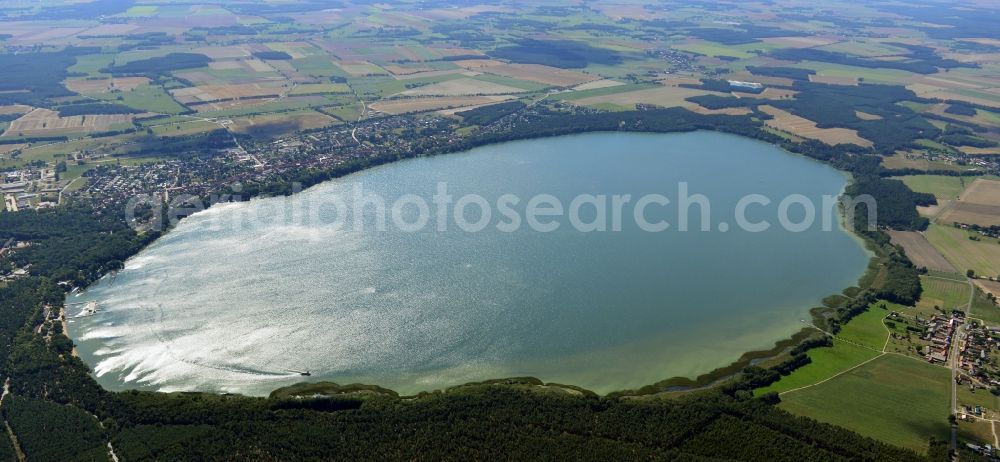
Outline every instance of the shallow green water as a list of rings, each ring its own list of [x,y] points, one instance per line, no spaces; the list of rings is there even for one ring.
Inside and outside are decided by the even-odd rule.
[[[111,285],[109,277],[68,302],[99,301],[98,315],[72,317],[69,330],[105,387],[229,391],[257,394],[303,379],[296,371],[311,371],[311,380],[376,383],[406,393],[496,377],[531,375],[549,381],[575,384],[601,392],[636,387],[677,375],[693,376],[730,363],[746,351],[765,348],[803,327],[800,321],[825,296],[857,283],[869,258],[858,241],[841,229],[832,215],[833,229],[822,231],[820,218],[805,232],[789,232],[778,225],[777,204],[789,194],[801,194],[821,204],[820,196],[839,194],[847,179],[834,169],[759,142],[711,132],[679,134],[589,134],[487,146],[464,153],[395,163],[320,185],[294,196],[219,206],[193,216],[130,261]],[[436,215],[420,232],[404,232],[394,227],[390,211],[387,232],[374,231],[375,206],[365,209],[368,226],[356,230],[351,221],[338,229],[333,198],[342,196],[349,207],[357,184],[391,203],[406,193],[430,199],[442,181],[452,196],[478,194],[492,204],[505,194],[517,195],[522,228],[510,233],[496,228],[507,219],[495,208],[488,225],[479,232],[464,232],[450,219],[446,231],[438,231]],[[580,232],[564,217],[554,232],[533,232],[524,219],[527,200],[538,194],[552,194],[567,208],[575,196],[630,194],[633,201],[652,192],[671,198],[671,205],[650,205],[643,216],[649,221],[665,219],[673,225],[664,232],[645,232],[636,225],[631,207],[623,208],[621,232]],[[679,182],[711,201],[711,231],[678,231],[677,206]],[[774,202],[748,208],[750,221],[765,219],[775,224],[765,232],[741,231],[733,219],[738,199],[749,193],[764,194]],[[594,206],[582,206],[581,221],[597,217]],[[412,223],[417,209],[405,206],[399,216]],[[699,207],[690,209],[692,228],[700,226]],[[478,207],[466,208],[467,221],[476,222]],[[802,217],[801,209],[792,206],[790,218]]]

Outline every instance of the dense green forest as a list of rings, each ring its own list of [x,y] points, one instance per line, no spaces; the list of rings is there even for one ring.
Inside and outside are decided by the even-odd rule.
[[[0,105],[13,104],[24,104],[36,106],[45,106],[50,99],[76,95],[61,84],[68,75],[67,68],[76,63],[77,56],[101,52],[99,49],[93,48],[68,47],[58,52],[46,52],[11,54],[0,54],[0,69],[3,69],[3,77],[0,81]]]
[[[498,48],[489,53],[492,56],[510,60],[514,62],[532,64],[543,64],[563,68],[583,68],[590,64],[614,65],[621,63],[621,58],[618,53],[607,49],[593,47],[583,42],[567,40],[550,40],[522,39],[515,45]],[[518,26],[523,27],[526,22],[519,20]]]
[[[172,71],[184,69],[206,67],[211,60],[205,55],[194,53],[171,53],[165,56],[138,60],[119,65],[114,65],[101,70],[116,76],[123,75],[130,76],[134,75],[145,76],[155,79]]]

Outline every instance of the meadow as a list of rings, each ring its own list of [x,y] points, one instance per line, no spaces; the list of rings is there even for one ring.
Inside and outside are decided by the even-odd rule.
[[[926,450],[929,437],[945,440],[948,436],[949,395],[950,373],[946,368],[929,364],[921,360],[888,353],[864,365],[816,386],[784,394],[780,407],[790,412],[847,428],[880,440],[921,452]]]
[[[970,269],[981,275],[1000,275],[1000,244],[994,239],[983,238],[978,241],[968,239],[974,233],[950,225],[932,224],[925,233],[927,238],[958,271],[963,273]]]

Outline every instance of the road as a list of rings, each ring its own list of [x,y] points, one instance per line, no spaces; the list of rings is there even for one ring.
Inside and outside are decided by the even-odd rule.
[[[958,386],[957,379],[959,375],[960,356],[959,345],[965,334],[965,325],[958,325],[953,336],[949,354],[949,361],[951,372],[951,407],[953,416],[959,413],[957,398],[957,394]],[[966,278],[966,281],[970,289],[969,302],[965,305],[966,319],[970,319],[972,316],[971,309],[973,305],[975,291],[975,287],[971,279]],[[951,426],[951,448],[953,451],[957,449],[957,424]]]
[[[26,462],[26,457],[21,448],[16,436],[13,431],[8,422],[4,418],[3,422],[4,426],[12,445],[14,448],[16,457],[19,462]],[[8,377],[5,381],[2,394],[0,394],[0,407],[2,407],[3,402],[10,393],[10,378]]]

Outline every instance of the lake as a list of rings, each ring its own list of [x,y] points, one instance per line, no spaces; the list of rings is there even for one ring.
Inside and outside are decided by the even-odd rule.
[[[287,198],[268,198],[215,206],[191,216],[125,264],[122,271],[69,298],[69,332],[101,384],[110,389],[195,390],[257,394],[307,379],[371,383],[408,393],[498,377],[529,376],[604,392],[637,387],[675,376],[693,377],[731,363],[748,350],[765,349],[802,328],[809,311],[824,297],[855,285],[870,257],[859,240],[842,229],[835,212],[820,207],[823,196],[838,196],[849,179],[833,168],[760,142],[711,131],[677,134],[596,133],[491,145],[455,154],[397,162],[324,183]],[[782,199],[792,196],[817,203],[814,225],[802,230],[779,225]],[[793,224],[809,217],[804,206],[792,204],[785,212]],[[734,219],[741,209],[750,224],[773,223],[767,230],[745,229]],[[700,230],[702,209],[696,194],[709,200],[708,230]],[[454,199],[446,207],[435,207],[443,186]],[[739,205],[749,193],[772,200]],[[612,198],[626,198],[616,222]],[[88,300],[98,301],[96,315],[81,311]],[[688,231],[681,231],[680,215],[690,217]],[[650,230],[665,221],[671,225],[665,230]]]

